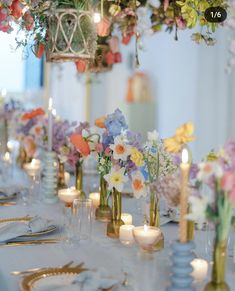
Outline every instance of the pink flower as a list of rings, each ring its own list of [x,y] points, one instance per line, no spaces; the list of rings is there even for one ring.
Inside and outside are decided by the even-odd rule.
[[[181,17],[177,17],[176,20],[177,27],[180,29],[185,29],[186,27],[186,21]]]
[[[101,143],[97,143],[95,146],[96,153],[97,152],[99,153],[103,151],[103,145]]]
[[[108,146],[105,150],[105,155],[109,156],[111,154],[111,150]]]
[[[114,54],[119,52],[119,40],[117,36],[113,36],[109,41],[109,46],[112,52],[113,54],[114,52]]]
[[[164,11],[166,11],[169,6],[169,0],[164,0]]]
[[[231,202],[235,203],[235,187],[230,194],[229,199],[230,197]]]
[[[227,192],[234,191],[235,189],[235,177],[234,173],[230,172],[227,172],[222,176],[221,181],[221,186],[222,190]]]

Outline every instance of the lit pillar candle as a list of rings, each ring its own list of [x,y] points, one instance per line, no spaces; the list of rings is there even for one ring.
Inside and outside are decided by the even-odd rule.
[[[180,240],[181,243],[186,243],[187,241],[187,220],[185,216],[187,215],[188,205],[188,184],[189,172],[190,168],[188,151],[185,147],[182,152],[182,163],[180,164],[181,174],[181,186],[180,205],[180,228],[179,232]]]
[[[68,185],[69,185],[70,179],[70,173],[66,172],[64,174],[65,184]]]
[[[123,225],[120,227],[119,234],[119,238],[121,242],[122,243],[126,245],[129,245],[134,243],[134,239],[133,234],[134,225]]]
[[[31,159],[33,160],[29,163],[25,163],[23,166],[25,170],[29,176],[36,176],[38,173],[39,175],[41,164],[40,160],[36,159]]]
[[[122,213],[121,215],[121,219],[124,223],[126,225],[132,225],[132,215],[128,213]]]
[[[10,153],[8,152],[6,152],[3,157],[4,162],[9,163],[10,163]]]
[[[48,151],[52,151],[52,144],[53,128],[53,113],[52,115],[53,108],[53,103],[52,98],[49,98],[48,113]]]
[[[58,192],[58,196],[60,200],[64,202],[66,206],[71,207],[72,207],[73,201],[79,197],[79,191],[75,190],[77,189],[71,188],[67,188],[65,189],[60,189]]]
[[[144,226],[135,227],[133,230],[133,233],[135,240],[140,247],[142,249],[146,251],[152,251],[154,246],[159,239],[161,235],[161,232],[159,228],[147,226],[148,225],[144,225]]]
[[[95,193],[91,193],[90,192],[89,197],[92,201],[92,205],[95,209],[96,208],[99,206],[100,202],[100,193],[98,192],[93,192]]]
[[[197,281],[202,281],[207,277],[208,269],[208,262],[206,260],[197,258],[191,262],[191,264],[193,268],[192,277]]]

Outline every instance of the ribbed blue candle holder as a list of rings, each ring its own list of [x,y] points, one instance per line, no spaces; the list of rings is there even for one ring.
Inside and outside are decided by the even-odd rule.
[[[191,263],[195,256],[193,252],[195,246],[194,242],[191,241],[187,243],[181,243],[178,241],[174,241],[171,246],[172,250],[171,261],[172,261],[171,272],[171,285],[172,286],[168,287],[167,291],[195,291],[195,289],[192,285],[193,281],[191,274],[193,270]]]
[[[44,159],[44,163],[45,163],[44,167],[43,176],[43,183],[42,187],[43,195],[43,199],[46,204],[53,204],[57,202],[58,201],[57,190],[57,156],[55,152],[45,152]]]

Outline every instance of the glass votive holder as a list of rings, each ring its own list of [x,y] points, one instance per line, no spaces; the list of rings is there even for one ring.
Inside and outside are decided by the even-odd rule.
[[[154,247],[158,241],[161,237],[161,232],[159,228],[145,225],[143,226],[135,227],[133,230],[133,235],[136,242],[140,248],[142,250],[148,252],[152,252],[154,251]]]
[[[88,240],[88,242],[91,238],[92,220],[92,200],[90,199],[85,199],[79,198],[81,199],[75,199],[73,202],[73,215],[72,219],[73,229],[73,241]]]
[[[80,193],[76,189],[72,188],[63,188],[65,189],[60,189],[58,192],[58,196],[60,200],[64,203],[66,207],[72,207],[73,205],[73,201],[79,197]]]
[[[99,207],[100,201],[100,193],[98,192],[93,192],[89,194],[89,197],[92,201],[92,205],[94,209],[95,207],[95,209]]]
[[[133,234],[134,225],[123,225],[120,227],[119,234],[119,239],[122,244],[127,245],[132,245],[134,243],[134,239]]]
[[[192,274],[191,274],[195,281],[202,281],[206,279],[208,272],[208,262],[206,260],[198,258],[195,258],[191,263],[193,270]]]

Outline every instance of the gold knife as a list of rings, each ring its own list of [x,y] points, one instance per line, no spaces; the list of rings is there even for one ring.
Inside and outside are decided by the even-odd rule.
[[[36,240],[20,241],[9,241],[5,243],[1,244],[0,243],[0,247],[11,246],[15,246],[30,245],[47,244],[51,244],[59,242],[59,240],[57,239],[44,239],[40,240]]]
[[[11,206],[16,205],[16,202],[0,202],[0,206]]]

